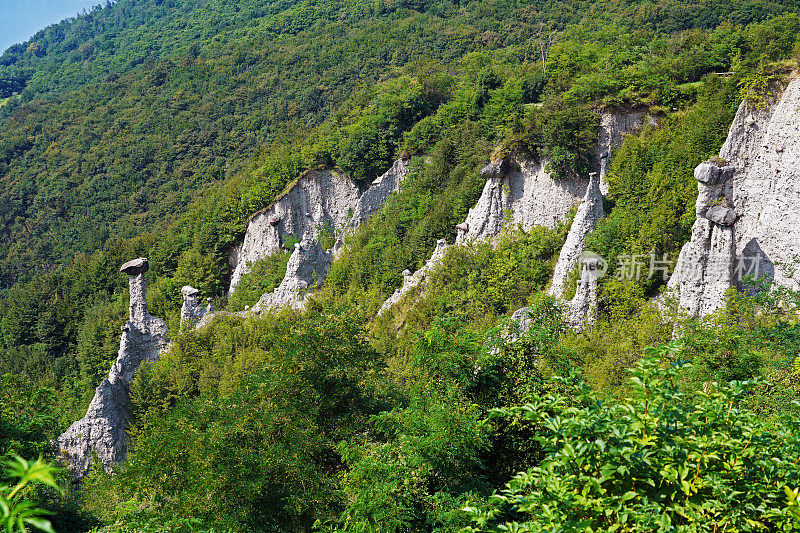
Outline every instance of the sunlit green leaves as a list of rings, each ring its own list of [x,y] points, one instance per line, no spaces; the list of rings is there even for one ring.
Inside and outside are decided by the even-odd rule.
[[[31,528],[51,533],[55,533],[50,522],[42,517],[53,513],[39,507],[33,502],[28,499],[31,487],[37,485],[49,486],[61,493],[53,475],[57,469],[42,461],[41,456],[35,461],[28,461],[17,455],[3,461],[2,482],[6,484],[0,486],[0,526],[6,533],[26,533]]]
[[[469,510],[476,525],[463,531],[511,531],[522,527],[534,531],[655,531],[712,532],[725,528],[741,531],[781,531],[798,527],[796,486],[800,483],[800,470],[795,459],[800,451],[800,436],[793,421],[769,423],[740,405],[753,383],[713,384],[707,391],[687,392],[677,385],[679,375],[691,366],[673,360],[683,350],[680,343],[671,343],[654,350],[655,355],[645,358],[631,370],[632,398],[604,398],[575,384],[572,399],[553,396],[515,410],[518,415],[545,429],[539,437],[548,454],[540,465],[520,474],[495,495],[487,508]],[[496,415],[509,416],[512,411],[504,410]]]

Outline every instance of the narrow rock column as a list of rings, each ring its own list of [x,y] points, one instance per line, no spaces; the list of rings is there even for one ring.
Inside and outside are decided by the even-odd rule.
[[[511,209],[513,200],[510,193],[508,178],[514,165],[511,158],[507,156],[500,159],[493,160],[481,169],[480,174],[486,181],[479,201],[469,212],[465,221],[457,225],[456,244],[462,244],[471,239],[491,237],[500,232],[505,217]]]
[[[305,308],[310,294],[323,282],[332,261],[332,256],[321,247],[318,242],[307,239],[295,244],[294,250],[288,262],[285,276],[281,283],[274,291],[262,295],[258,302],[252,307],[252,311],[257,313],[286,306],[301,310]]]
[[[394,294],[385,301],[378,312],[378,317],[401,300],[405,295],[423,285],[426,281],[427,275],[443,260],[449,246],[444,239],[438,239],[431,257],[424,266],[411,275],[407,270],[403,272],[404,281],[402,286],[396,290]]]
[[[578,263],[580,257],[584,250],[586,237],[595,229],[598,220],[605,216],[600,189],[598,174],[593,172],[589,176],[589,182],[584,196],[574,218],[564,245],[561,251],[554,271],[552,283],[549,293],[554,296],[559,298],[563,296],[564,288],[570,272]]]
[[[144,273],[148,270],[149,266],[147,258],[137,258],[123,264],[119,271],[130,276],[129,280],[130,300],[129,308],[130,312],[130,321],[137,326],[143,326],[146,322],[146,318],[149,316],[145,296],[145,288]]]
[[[118,357],[110,369],[108,377],[99,384],[85,416],[71,425],[54,443],[73,476],[82,477],[91,465],[94,453],[108,472],[114,465],[124,460],[127,452],[128,440],[126,429],[131,419],[129,408],[128,388],[142,362],[156,360],[161,352],[168,347],[167,327],[163,320],[149,315],[145,298],[144,274],[149,266],[146,258],[139,258],[123,264],[120,271],[130,276],[130,319],[122,328]]]
[[[580,331],[596,323],[598,296],[598,278],[603,272],[604,266],[599,258],[587,257],[581,263],[581,279],[577,282],[576,293],[572,300],[567,302],[566,317],[568,323],[575,331]]]
[[[700,163],[694,170],[694,176],[698,183],[698,195],[695,209],[697,218],[692,228],[691,239],[681,250],[675,270],[668,284],[669,290],[678,293],[681,308],[691,316],[707,315],[720,309],[724,303],[724,294],[735,282],[736,245],[735,224],[738,217],[733,207],[731,180],[736,168],[722,161],[713,160]]]
[[[181,309],[181,328],[194,328],[197,324],[201,322],[204,316],[211,311],[210,298],[207,309],[199,304],[197,298],[200,291],[192,286],[184,285],[181,290],[183,297],[183,301]]]

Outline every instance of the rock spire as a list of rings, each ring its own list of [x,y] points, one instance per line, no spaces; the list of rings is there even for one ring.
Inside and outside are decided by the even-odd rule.
[[[71,425],[56,441],[59,453],[75,477],[82,477],[91,465],[93,452],[107,471],[125,458],[128,444],[126,429],[131,419],[128,392],[129,384],[142,362],[155,360],[168,345],[167,328],[164,320],[152,316],[148,313],[144,290],[145,286],[144,275],[148,268],[147,258],[138,258],[122,265],[121,272],[129,275],[130,301],[130,318],[122,328],[118,356],[107,377],[98,387],[85,416]]]

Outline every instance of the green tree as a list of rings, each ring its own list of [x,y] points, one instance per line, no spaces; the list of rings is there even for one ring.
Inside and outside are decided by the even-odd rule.
[[[800,437],[795,420],[771,424],[740,404],[753,382],[708,383],[701,391],[686,391],[679,386],[681,374],[691,367],[673,357],[682,350],[677,343],[650,350],[655,354],[640,361],[631,371],[632,397],[607,398],[584,386],[576,377],[558,378],[567,388],[566,393],[549,394],[519,408],[496,410],[492,416],[518,417],[536,426],[546,454],[540,465],[516,476],[491,499],[487,508],[467,507],[475,523],[464,532],[535,531],[569,532],[574,531],[786,531],[800,528],[800,507],[797,497],[800,480],[800,466],[795,462],[800,450]]]

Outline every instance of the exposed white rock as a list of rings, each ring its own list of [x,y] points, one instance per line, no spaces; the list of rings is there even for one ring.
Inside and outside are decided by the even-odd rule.
[[[563,305],[565,321],[570,328],[576,331],[581,331],[595,324],[597,316],[598,304],[598,279],[605,275],[607,266],[602,258],[590,252],[585,252],[578,258],[578,262],[581,266],[581,274],[576,286],[576,293],[572,300],[567,301],[559,296],[555,296],[556,301]],[[514,312],[511,316],[507,328],[500,334],[505,343],[512,342],[522,337],[529,329],[531,325],[528,307],[523,307]]]
[[[705,216],[706,218],[720,226],[730,227],[734,224],[738,216],[734,210],[724,205],[717,205],[708,209]]]
[[[383,313],[401,300],[405,296],[415,289],[419,288],[425,281],[431,270],[444,258],[448,245],[444,239],[439,239],[436,243],[433,253],[430,259],[426,262],[424,266],[412,274],[407,270],[403,271],[404,280],[403,285],[393,293],[394,294],[385,301],[379,310],[378,315]]]
[[[128,386],[142,362],[155,360],[168,345],[167,327],[164,321],[149,314],[144,296],[144,273],[148,267],[147,259],[140,258],[123,264],[121,271],[130,275],[130,319],[122,328],[120,347],[117,359],[110,370],[109,375],[98,387],[85,416],[71,425],[56,441],[59,452],[73,475],[77,477],[83,476],[91,464],[93,451],[96,455],[107,471],[125,458],[128,442],[126,427],[130,419]]]
[[[595,229],[598,221],[605,216],[603,205],[603,196],[608,193],[608,184],[605,179],[613,151],[621,144],[626,136],[639,130],[646,124],[655,124],[653,117],[644,110],[629,110],[602,114],[597,153],[597,160],[599,164],[599,174],[591,173],[585,194],[577,210],[564,245],[559,255],[549,293],[557,298],[561,298],[570,272],[577,265],[581,265],[581,274],[577,283],[575,297],[566,303],[566,319],[572,329],[579,331],[594,324],[596,320],[598,293],[598,277],[604,274],[607,266],[601,258],[585,251],[585,239]]]
[[[697,219],[692,229],[691,240],[681,250],[675,272],[668,283],[668,290],[678,298],[681,307],[692,316],[703,316],[720,309],[724,303],[724,293],[729,288],[740,284],[743,276],[766,277],[779,285],[797,289],[798,264],[796,258],[800,241],[800,108],[800,80],[793,80],[782,94],[767,106],[755,108],[742,102],[717,160],[701,163],[694,172],[698,182]]]
[[[350,221],[357,206],[361,193],[356,183],[347,176],[336,170],[312,170],[301,176],[293,187],[281,196],[268,208],[253,215],[248,222],[244,239],[236,258],[236,266],[231,279],[231,293],[251,264],[280,250],[286,239],[290,236],[300,240],[316,240],[326,231],[330,232],[343,227]]]
[[[577,283],[575,297],[566,303],[566,321],[573,330],[580,331],[595,324],[597,311],[598,297],[598,279],[605,271],[604,266],[600,263],[601,259],[585,255],[581,259],[581,275]]]
[[[603,205],[603,199],[599,186],[600,180],[597,173],[591,173],[586,192],[576,212],[568,234],[557,261],[549,293],[558,298],[562,297],[569,274],[578,263],[579,259],[585,248],[585,239],[595,228],[598,221],[605,216]]]
[[[482,174],[487,180],[480,198],[475,206],[469,210],[467,217],[463,224],[469,231],[458,230],[455,244],[461,244],[469,240],[483,240],[496,236],[501,230],[504,223],[520,224],[526,231],[534,226],[553,227],[565,220],[570,208],[585,195],[587,182],[585,178],[570,177],[554,180],[545,169],[546,163],[535,159],[518,161],[513,164],[499,161],[484,167]],[[504,166],[508,169],[504,172],[496,170]]]
[[[469,230],[458,229],[456,244],[461,244],[467,240],[491,238],[499,233],[506,219],[513,224],[520,224],[526,231],[534,226],[553,227],[565,220],[570,208],[585,197],[588,181],[585,177],[568,177],[554,180],[545,169],[547,162],[534,159],[513,161],[507,157],[487,164],[480,172],[487,180],[480,198],[477,203],[469,212],[464,224]],[[600,114],[600,131],[596,152],[596,163],[599,173],[598,188],[603,195],[608,191],[605,177],[610,156],[614,149],[620,145],[626,136],[641,129],[644,124],[654,123],[653,118],[644,110],[622,110]]]
[[[554,227],[565,220],[571,208],[580,202],[582,211],[577,214],[556,270],[558,277],[553,294],[561,294],[567,274],[583,251],[585,238],[594,228],[597,221],[604,215],[602,205],[602,189],[607,187],[604,180],[611,152],[623,141],[625,136],[641,129],[643,125],[656,123],[645,110],[626,110],[601,114],[601,125],[596,152],[599,174],[593,181],[580,177],[568,177],[554,180],[546,170],[547,162],[538,159],[520,160],[505,157],[492,161],[481,169],[481,175],[487,180],[477,204],[469,210],[466,220],[456,226],[456,245],[491,238],[499,234],[505,224],[516,224],[527,230],[534,226]],[[420,279],[408,277],[401,288],[382,305],[382,312],[424,281],[424,273]],[[432,268],[438,260],[436,251],[426,265],[427,270]]]
[[[326,275],[332,259],[331,255],[321,248],[317,242],[308,239],[297,243],[287,265],[287,272],[281,283],[273,292],[264,294],[250,311],[256,313],[287,306],[297,309],[304,309],[311,292],[322,283]]]
[[[199,290],[191,286],[187,285],[182,287],[181,292],[183,297],[183,301],[181,309],[181,328],[193,329],[197,324],[201,322],[206,313],[211,312],[210,298],[208,307],[201,306],[197,299]]]
[[[653,116],[645,109],[628,109],[602,113],[600,117],[600,130],[596,153],[596,159],[600,176],[599,187],[603,195],[608,195],[608,184],[605,179],[613,151],[621,145],[627,135],[637,132],[646,125],[654,125],[656,122]]]
[[[409,160],[400,159],[385,173],[374,181],[363,193],[356,182],[337,170],[319,170],[309,171],[299,178],[292,188],[278,198],[270,207],[253,215],[248,222],[243,243],[230,251],[229,262],[233,268],[229,294],[233,291],[252,263],[268,256],[279,250],[287,237],[291,236],[300,240],[317,240],[326,233],[336,236],[335,251],[341,247],[341,240],[345,231],[351,231],[382,206],[388,196],[398,191],[409,170]]]
[[[386,172],[374,180],[370,186],[359,198],[353,212],[353,216],[348,226],[353,229],[368,219],[374,213],[382,207],[388,197],[393,193],[399,192],[402,182],[408,176],[410,160],[402,158],[394,162],[393,166]]]

